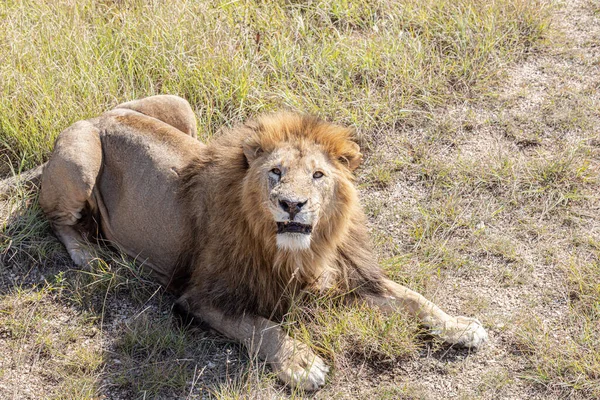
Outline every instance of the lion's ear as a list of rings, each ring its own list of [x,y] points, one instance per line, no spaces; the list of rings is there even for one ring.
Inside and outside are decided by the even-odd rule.
[[[353,172],[362,162],[362,153],[360,152],[360,148],[358,144],[354,142],[350,142],[349,146],[339,158],[339,161],[346,165]]]
[[[253,139],[255,138],[250,137],[243,142],[242,146],[244,154],[249,165],[264,152],[263,151],[259,144]]]

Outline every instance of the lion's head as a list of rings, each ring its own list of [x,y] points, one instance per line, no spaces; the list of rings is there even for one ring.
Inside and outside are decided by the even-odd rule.
[[[255,220],[255,226],[260,222],[262,228],[275,233],[277,246],[280,250],[296,251],[309,249],[313,241],[325,238],[330,240],[345,228],[346,207],[350,207],[356,196],[351,172],[360,164],[362,156],[359,147],[353,140],[353,133],[351,129],[331,124],[314,117],[287,113],[263,116],[245,126],[251,131],[243,144],[243,151],[249,166],[243,187],[244,204],[249,205],[245,213]]]

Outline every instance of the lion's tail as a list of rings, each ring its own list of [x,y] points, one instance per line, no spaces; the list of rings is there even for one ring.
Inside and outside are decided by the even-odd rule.
[[[4,198],[8,196],[16,189],[20,187],[24,187],[31,188],[35,186],[39,188],[42,173],[46,163],[29,170],[22,172],[11,177],[6,178],[0,181],[0,198]]]

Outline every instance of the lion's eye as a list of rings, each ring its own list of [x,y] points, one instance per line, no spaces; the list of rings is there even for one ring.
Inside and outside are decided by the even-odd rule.
[[[313,178],[318,179],[322,178],[324,175],[324,173],[320,171],[316,171],[315,173],[314,171]]]
[[[275,175],[280,176],[281,174],[281,170],[278,168],[273,168],[270,172],[274,174]]]

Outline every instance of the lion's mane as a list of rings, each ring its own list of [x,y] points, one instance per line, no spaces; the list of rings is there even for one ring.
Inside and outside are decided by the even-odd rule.
[[[351,169],[360,163],[361,154],[353,140],[353,130],[332,124],[314,117],[287,113],[280,113],[261,117],[242,126],[229,130],[211,142],[203,153],[182,172],[181,198],[189,212],[191,236],[181,255],[171,287],[189,301],[208,302],[228,314],[253,313],[269,318],[280,318],[287,310],[293,297],[305,289],[333,290],[341,294],[379,294],[383,289],[383,275],[373,256]],[[292,252],[276,248],[275,221],[259,205],[266,200],[261,175],[253,172],[243,148],[249,149],[257,154],[272,151],[285,142],[300,146],[305,142],[317,144],[328,156],[335,168],[336,183],[333,201],[314,228],[310,249]]]

